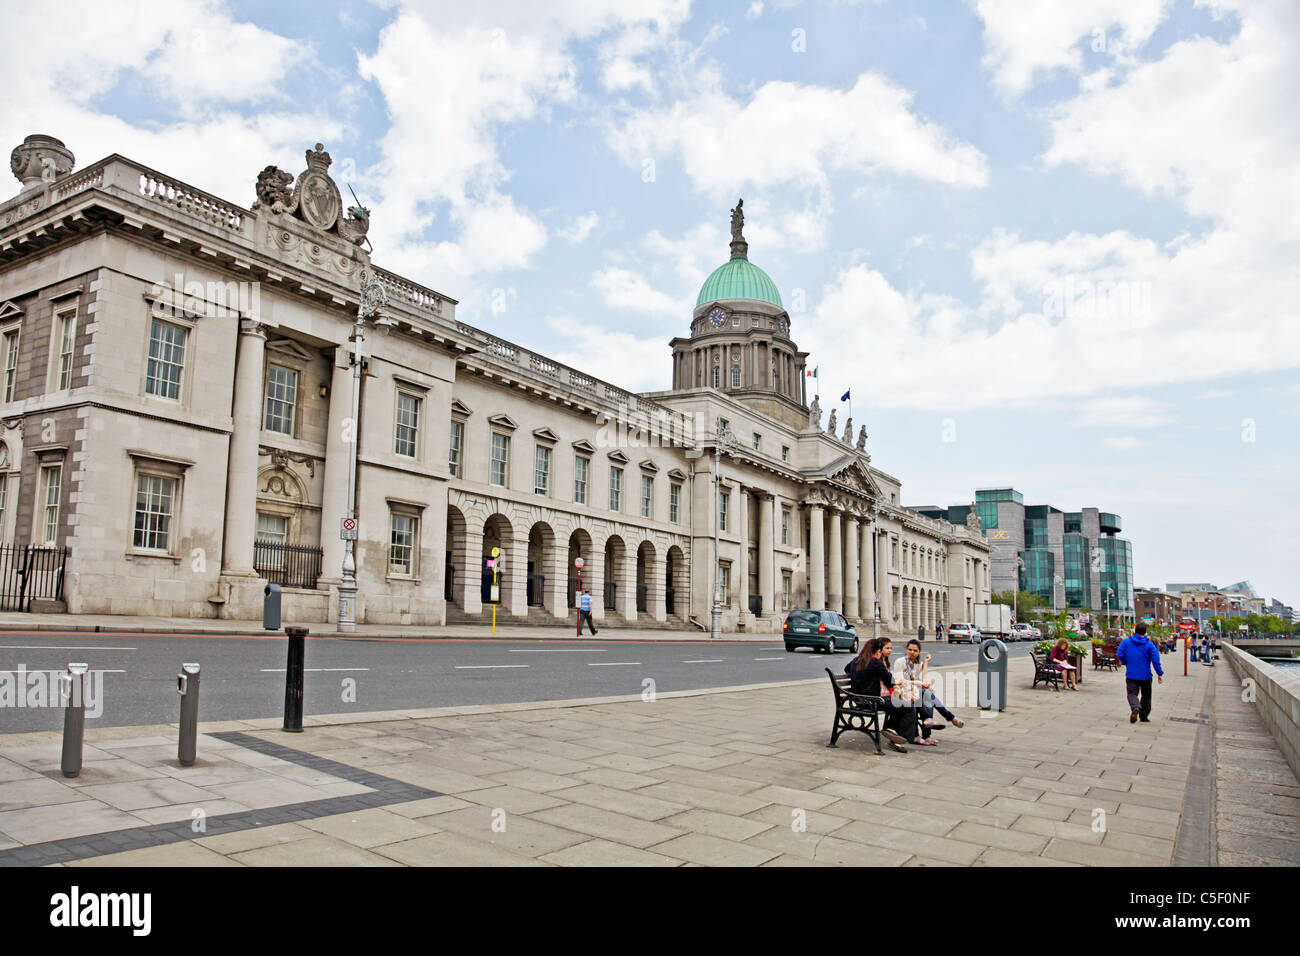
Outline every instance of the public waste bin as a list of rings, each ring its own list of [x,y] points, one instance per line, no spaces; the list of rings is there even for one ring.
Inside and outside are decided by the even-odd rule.
[[[274,583],[268,583],[265,588],[264,595],[263,627],[267,630],[279,630],[281,626],[281,585]]]
[[[981,709],[1002,711],[1006,710],[1007,692],[1008,654],[1006,645],[998,639],[987,639],[981,643],[977,657],[978,664],[977,686],[978,704]]]

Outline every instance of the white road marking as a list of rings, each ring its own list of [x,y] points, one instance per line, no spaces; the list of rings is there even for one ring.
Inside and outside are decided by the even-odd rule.
[[[760,658],[755,658],[754,661],[763,661],[784,660],[787,658],[783,657],[762,657]]]
[[[40,645],[0,645],[0,649],[28,649],[51,650],[87,650],[110,651],[133,651],[138,648],[132,647],[110,646],[105,647],[99,646],[62,646]]]
[[[304,668],[304,672],[364,672],[369,670],[369,668]],[[264,673],[285,673],[286,668],[275,668],[273,669],[260,669]]]
[[[581,649],[509,649],[509,653],[604,653],[606,649],[590,649],[585,648]]]
[[[39,673],[60,674],[66,673],[66,671],[53,669],[28,669],[20,671],[12,670],[0,670],[0,674],[35,674]],[[126,673],[126,670],[117,669],[107,670],[91,669],[91,673]]]
[[[699,660],[686,660],[681,663],[695,664],[693,663],[700,663],[723,662],[725,659],[701,659]]]
[[[457,665],[454,669],[498,669],[521,668],[527,668],[531,665]]]
[[[587,666],[642,666],[640,662],[589,662]]]

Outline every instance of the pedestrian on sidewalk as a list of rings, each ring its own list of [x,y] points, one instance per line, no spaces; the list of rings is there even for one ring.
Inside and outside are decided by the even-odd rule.
[[[589,590],[584,590],[581,594],[579,601],[580,612],[579,633],[581,633],[583,622],[590,628],[590,633],[593,637],[597,634],[597,630],[594,624],[591,611],[591,596]]]
[[[1117,659],[1126,666],[1126,684],[1127,698],[1130,708],[1130,723],[1140,721],[1148,723],[1152,705],[1152,666],[1158,676],[1158,682],[1163,683],[1163,671],[1158,650],[1146,636],[1147,622],[1137,622],[1134,634],[1122,641],[1117,651]]]
[[[885,702],[883,723],[881,733],[889,740],[891,748],[902,753],[907,752],[903,744],[917,737],[913,710],[890,697],[895,683],[889,664],[892,642],[888,637],[868,640],[859,655],[849,661],[844,670],[851,678],[850,688],[853,693],[882,698]]]

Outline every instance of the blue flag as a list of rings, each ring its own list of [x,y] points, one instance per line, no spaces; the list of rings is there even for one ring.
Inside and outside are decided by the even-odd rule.
[[[841,398],[842,403],[850,399],[850,391],[846,391]]]

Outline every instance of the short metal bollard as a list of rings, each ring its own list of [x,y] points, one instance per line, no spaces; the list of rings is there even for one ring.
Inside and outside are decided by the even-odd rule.
[[[310,632],[307,627],[292,626],[284,628],[288,639],[284,717],[283,730],[287,732],[302,732],[304,682],[305,636]]]
[[[196,747],[199,701],[200,679],[200,665],[196,663],[183,663],[177,679],[177,688],[180,701],[178,760],[182,767],[191,767],[196,759]]]
[[[64,703],[65,715],[61,767],[63,776],[73,778],[78,776],[82,767],[85,721],[85,679],[89,666],[84,663],[69,663],[66,674],[60,675],[60,696]]]

